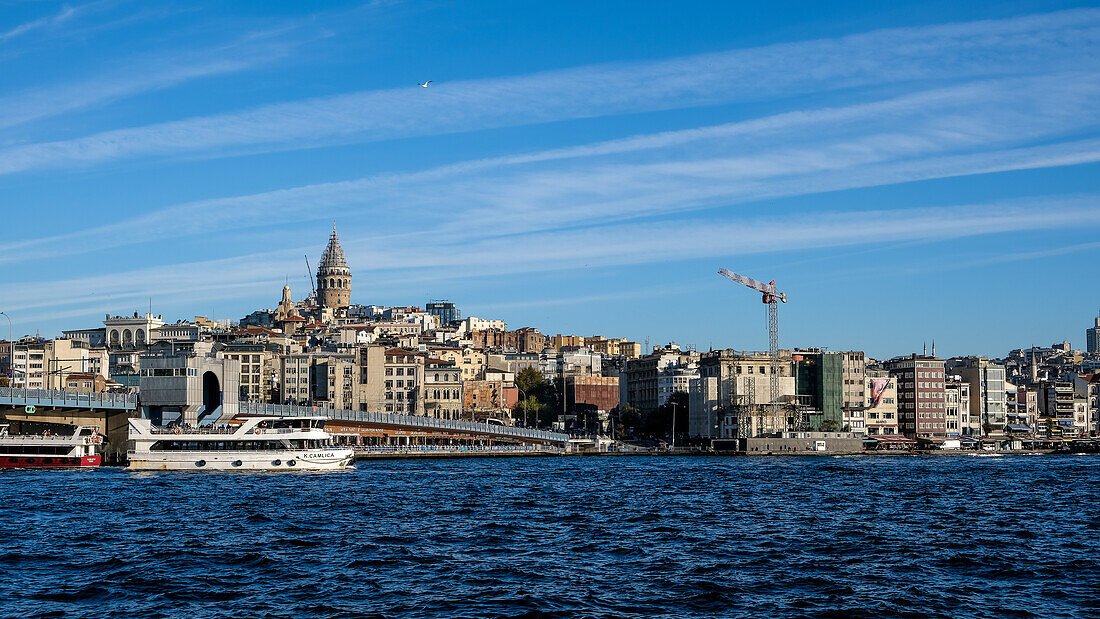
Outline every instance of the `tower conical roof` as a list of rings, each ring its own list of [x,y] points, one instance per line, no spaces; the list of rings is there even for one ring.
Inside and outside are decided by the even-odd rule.
[[[318,267],[319,271],[335,268],[343,269],[347,269],[347,261],[345,253],[341,246],[338,234],[334,225],[327,247],[323,253]]]

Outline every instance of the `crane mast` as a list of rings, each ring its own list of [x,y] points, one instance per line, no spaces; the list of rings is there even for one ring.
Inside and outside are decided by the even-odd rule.
[[[787,303],[787,294],[778,291],[773,280],[769,283],[765,283],[752,278],[738,274],[723,268],[718,271],[720,275],[761,293],[763,302],[766,307],[766,319],[769,337],[769,376],[770,398],[768,405],[768,412],[772,418],[771,423],[777,423],[780,416],[780,390],[779,385],[780,363],[778,341],[779,320],[778,315],[778,302]]]

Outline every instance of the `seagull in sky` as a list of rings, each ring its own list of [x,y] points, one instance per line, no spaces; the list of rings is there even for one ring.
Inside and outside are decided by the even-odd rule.
[[[426,80],[428,81],[422,83],[418,83],[419,86],[425,88],[427,88],[432,81],[433,80]]]

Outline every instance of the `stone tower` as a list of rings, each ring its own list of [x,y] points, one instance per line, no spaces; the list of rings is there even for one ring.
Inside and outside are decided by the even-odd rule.
[[[328,244],[321,258],[317,271],[317,292],[318,300],[323,307],[336,308],[347,308],[350,304],[351,282],[351,275],[347,263],[346,256],[340,244],[339,238],[334,225]]]

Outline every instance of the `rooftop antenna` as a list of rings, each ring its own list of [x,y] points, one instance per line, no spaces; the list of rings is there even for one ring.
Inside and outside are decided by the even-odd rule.
[[[308,255],[304,255],[307,271],[311,284],[311,293],[314,297],[316,294],[316,289],[311,268],[308,261]]]

